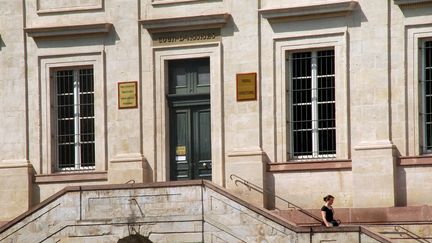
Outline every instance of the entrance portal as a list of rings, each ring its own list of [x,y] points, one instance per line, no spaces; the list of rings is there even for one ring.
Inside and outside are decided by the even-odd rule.
[[[167,96],[170,108],[170,180],[205,179],[211,180],[211,120],[210,97],[210,73],[209,58],[200,58],[198,59],[174,60],[168,62],[169,84],[169,93]]]

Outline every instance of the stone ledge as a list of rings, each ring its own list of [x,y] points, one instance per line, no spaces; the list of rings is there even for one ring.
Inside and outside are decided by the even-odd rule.
[[[385,140],[379,140],[381,141],[362,142],[355,146],[354,149],[354,150],[358,151],[367,150],[371,150],[390,149],[394,149],[397,147],[389,141]]]
[[[97,34],[104,35],[109,33],[113,29],[113,25],[110,23],[99,23],[97,24],[92,24],[76,25],[64,26],[42,27],[32,27],[24,29],[28,36],[35,38],[60,37],[68,36],[72,36],[86,34]]]
[[[94,181],[107,180],[107,172],[80,172],[82,173],[76,172],[78,173],[61,173],[45,175],[36,175],[35,178],[35,183],[40,183],[38,184],[44,183],[65,182],[89,181]]]
[[[353,11],[356,7],[358,5],[357,1],[342,1],[330,3],[316,4],[315,5],[299,6],[286,8],[270,9],[260,9],[259,12],[263,17],[269,20],[273,20],[285,18],[290,18],[288,19],[297,18],[308,19],[312,18],[321,17],[321,15],[347,15]]]
[[[399,165],[402,166],[415,166],[428,165],[432,165],[432,155],[425,155],[423,156],[403,156],[399,157]]]
[[[110,162],[113,163],[119,163],[136,162],[141,162],[145,161],[145,157],[141,154],[137,153],[133,154],[119,154],[114,157]]]
[[[151,33],[169,32],[178,31],[191,30],[204,29],[221,28],[226,25],[231,15],[227,13],[223,13],[221,14],[215,14],[195,16],[183,17],[168,18],[152,19],[142,20],[138,21],[142,24],[143,28],[145,28]]]
[[[257,148],[236,149],[229,151],[227,154],[228,157],[235,157],[252,156],[261,156],[265,154],[259,147],[255,147]]]
[[[0,163],[0,169],[17,168],[32,168],[32,164],[29,161],[25,160],[2,160]]]
[[[343,225],[352,225],[363,224],[367,225],[372,224],[413,224],[418,225],[430,223],[432,218],[432,206],[408,206],[406,207],[391,207],[369,208],[335,208],[337,218],[341,220]],[[316,223],[316,222],[304,216],[301,212],[292,210],[281,210],[277,212],[280,216],[285,218],[300,225],[308,225]],[[320,209],[306,209],[315,215],[320,215]]]
[[[432,3],[432,0],[394,0],[394,2],[396,5],[403,6],[411,5],[420,4]]]
[[[308,171],[331,170],[337,170],[348,169],[348,170],[352,169],[352,160],[321,160],[319,161],[314,161],[294,162],[272,163],[267,164],[267,172],[279,173],[283,172],[304,171]]]

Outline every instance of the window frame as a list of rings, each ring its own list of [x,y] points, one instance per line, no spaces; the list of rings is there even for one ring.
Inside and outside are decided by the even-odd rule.
[[[96,110],[95,96],[96,92],[95,81],[95,69],[93,65],[79,65],[77,66],[67,66],[51,68],[50,71],[51,103],[51,124],[53,124],[51,128],[52,138],[51,144],[52,150],[52,167],[55,172],[67,172],[88,171],[92,171],[96,169],[96,126],[95,128],[96,121],[95,108]],[[93,152],[93,156],[94,164],[90,166],[82,166],[81,155],[82,148],[81,147],[81,142],[74,146],[74,167],[69,167],[61,168],[60,163],[58,133],[59,135],[58,120],[57,85],[57,81],[54,73],[61,71],[67,71],[69,70],[73,72],[74,95],[74,107],[78,104],[81,105],[79,98],[81,92],[77,86],[75,86],[80,77],[79,71],[86,69],[92,69],[93,89],[93,145],[94,143]],[[76,117],[76,110],[74,109],[74,143],[77,143],[77,137],[82,131],[76,132],[76,129],[81,127],[80,123],[82,116]]]
[[[423,155],[432,155],[432,140],[429,145],[430,149],[428,151],[427,137],[426,110],[427,109],[426,102],[426,86],[425,82],[430,82],[432,87],[432,71],[431,74],[430,81],[426,81],[426,68],[432,69],[432,42],[432,38],[426,38],[421,40],[420,39],[419,48],[419,64],[420,62],[419,69],[418,89],[419,99],[419,132],[420,136],[419,147],[419,153]],[[430,56],[431,58],[430,62],[429,67],[426,67],[426,44],[427,42],[431,43],[431,47],[427,47],[431,50]],[[432,123],[431,126],[431,131],[429,135],[432,135]],[[432,96],[432,92],[428,95]],[[432,103],[430,108],[432,111]],[[432,117],[432,112],[430,112],[431,115]]]
[[[268,70],[261,75],[262,79],[262,86],[263,94],[273,94],[271,95],[263,95],[263,112],[268,112],[268,115],[262,117],[263,124],[273,124],[270,126],[275,133],[270,133],[263,137],[263,148],[271,160],[278,163],[283,162],[321,162],[341,160],[345,161],[350,159],[352,154],[351,147],[350,111],[351,109],[350,105],[349,60],[349,35],[346,28],[335,28],[333,29],[325,29],[317,31],[311,31],[304,33],[294,33],[288,36],[279,36],[273,40],[273,52],[263,53],[263,58],[274,61],[263,63],[263,70]],[[336,140],[336,158],[328,159],[295,160],[288,157],[288,152],[291,146],[288,134],[287,117],[289,115],[288,102],[286,95],[288,80],[290,76],[289,69],[288,54],[295,51],[316,49],[321,48],[333,48],[335,52],[335,73],[336,77],[335,84],[336,116],[336,125],[337,129]]]
[[[334,116],[333,118],[335,125],[333,130],[335,134],[337,133],[336,124],[336,72],[335,68],[336,60],[336,52],[334,47],[324,47],[320,48],[316,48],[292,50],[287,52],[287,71],[286,98],[287,116],[286,120],[287,126],[287,140],[290,140],[290,145],[287,149],[287,160],[297,160],[302,161],[307,160],[336,159],[337,153],[336,136],[334,139],[336,143],[332,146],[335,148],[335,152],[330,154],[320,154],[319,143],[320,139],[319,132],[319,103],[318,98],[319,96],[318,91],[318,52],[323,51],[333,51],[333,72],[332,76],[334,77],[333,84],[334,82],[333,92]],[[310,72],[311,86],[310,90],[311,100],[311,137],[312,138],[310,155],[295,155],[294,128],[294,105],[293,97],[294,99],[293,91],[293,54],[297,53],[310,53]]]

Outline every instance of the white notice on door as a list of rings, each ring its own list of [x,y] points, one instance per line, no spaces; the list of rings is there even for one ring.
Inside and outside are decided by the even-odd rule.
[[[176,161],[185,161],[186,160],[186,156],[176,156]]]

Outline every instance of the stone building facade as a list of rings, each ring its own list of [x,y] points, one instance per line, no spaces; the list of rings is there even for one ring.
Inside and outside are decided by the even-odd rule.
[[[324,194],[333,194],[341,208],[371,208],[412,207],[430,204],[432,189],[432,135],[431,120],[432,1],[428,0],[264,0],[77,0],[71,1],[31,0],[14,1],[0,0],[0,135],[0,221],[8,221],[67,186],[143,182],[159,182],[188,179],[207,179],[258,206],[283,207],[273,193],[305,208],[319,208]],[[250,182],[268,192],[264,194],[250,189]]]

